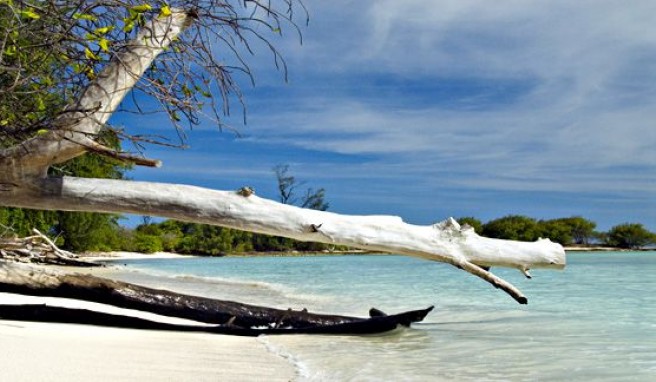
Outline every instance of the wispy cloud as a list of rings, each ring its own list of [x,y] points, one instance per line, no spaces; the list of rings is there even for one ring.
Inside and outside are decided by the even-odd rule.
[[[565,211],[618,220],[635,218],[653,226],[656,221],[656,74],[656,1],[636,0],[629,4],[608,0],[563,1],[407,0],[334,1],[304,0],[311,13],[310,27],[304,31],[303,47],[293,37],[276,42],[290,66],[290,84],[284,85],[267,52],[259,51],[252,61],[257,87],[245,91],[248,108],[248,125],[239,129],[244,139],[209,142],[206,133],[216,127],[205,125],[191,135],[197,158],[186,153],[169,159],[172,176],[196,176],[210,182],[245,174],[265,184],[271,167],[278,163],[292,163],[296,176],[327,187],[334,203],[361,212],[393,212],[424,217],[424,206],[438,196],[450,208],[425,212],[433,214],[467,212],[488,215],[501,211],[538,213],[546,216]],[[209,159],[221,162],[215,166],[197,165]],[[228,122],[239,126],[241,115]],[[231,148],[223,153],[213,147]],[[616,203],[623,210],[612,212]]]
[[[606,187],[653,191],[656,165],[654,128],[656,93],[656,53],[649,53],[649,47],[656,42],[656,27],[646,15],[656,14],[656,4],[650,1],[636,2],[629,7],[610,1],[566,2],[476,1],[416,1],[336,2],[310,2],[310,8],[316,9],[321,31],[308,42],[310,53],[302,53],[299,59],[312,62],[296,68],[309,83],[299,85],[306,93],[285,100],[287,108],[251,119],[256,132],[250,140],[349,154],[395,155],[395,160],[448,166],[466,173],[481,173],[483,168],[488,176],[469,180],[469,186],[506,187],[554,189],[555,179],[567,179],[565,186],[577,191],[594,190],[606,181]],[[468,84],[471,93],[453,96],[405,86],[399,78],[412,85],[423,82],[453,86],[454,81]],[[322,81],[331,81],[337,88],[327,97],[311,89]],[[608,184],[622,175],[616,168],[632,168],[621,184]],[[385,91],[385,75],[399,88],[394,95]],[[358,84],[362,94],[349,87],[349,82]],[[347,78],[341,82],[330,77]],[[345,7],[356,12],[343,12]]]

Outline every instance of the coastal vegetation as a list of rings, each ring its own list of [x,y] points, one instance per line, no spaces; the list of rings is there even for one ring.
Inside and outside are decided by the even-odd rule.
[[[470,226],[477,232],[483,236],[493,238],[524,241],[534,241],[540,238],[547,238],[564,246],[577,246],[598,245],[626,249],[639,249],[656,243],[656,233],[651,232],[639,223],[625,223],[614,226],[608,231],[597,231],[595,222],[579,216],[546,220],[537,220],[530,217],[518,215],[509,215],[483,223],[474,217],[465,217],[457,220],[462,224],[466,224]]]

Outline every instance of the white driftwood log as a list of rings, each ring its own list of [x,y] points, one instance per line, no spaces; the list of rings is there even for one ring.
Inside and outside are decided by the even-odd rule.
[[[562,268],[565,264],[565,253],[561,246],[544,239],[531,243],[499,240],[480,237],[469,228],[461,228],[452,218],[429,227],[406,224],[399,217],[379,216],[353,216],[303,209],[260,198],[245,191],[217,191],[191,186],[116,180],[47,177],[47,167],[82,154],[96,146],[93,139],[107,119],[150,64],[190,22],[190,15],[175,10],[170,17],[156,18],[140,33],[139,37],[118,54],[93,83],[82,93],[78,101],[71,109],[76,111],[62,117],[52,131],[11,148],[0,150],[0,205],[51,210],[110,212],[153,215],[287,237],[299,240],[338,244],[364,249],[402,254],[451,264],[477,276],[504,290],[520,303],[526,303],[526,299],[517,288],[487,271],[488,267],[499,266],[516,268],[526,273],[529,268]]]
[[[516,268],[523,271],[533,268],[562,268],[565,264],[565,254],[561,246],[546,239],[535,242],[520,242],[485,238],[478,235],[470,228],[462,228],[452,219],[430,226],[417,226],[404,223],[400,218],[391,216],[352,216],[300,208],[275,202],[253,195],[247,196],[241,191],[220,191],[182,185],[117,180],[64,177],[43,180],[40,196],[28,200],[24,196],[2,202],[13,206],[45,209],[129,213],[159,216],[287,237],[299,240],[343,245],[370,250],[402,254],[451,264],[478,276],[507,292],[520,302],[526,302],[525,297],[515,287],[482,268],[499,266]]]

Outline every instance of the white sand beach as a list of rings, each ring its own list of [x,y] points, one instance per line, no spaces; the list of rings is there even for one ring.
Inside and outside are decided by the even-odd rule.
[[[17,382],[24,381],[67,381],[223,381],[290,381],[295,379],[296,371],[293,365],[283,358],[268,351],[265,344],[256,338],[240,337],[199,333],[185,333],[109,328],[83,325],[25,322],[0,320],[0,358],[1,380]],[[32,297],[0,293],[0,304],[9,304],[42,302],[50,305],[82,308],[129,315],[171,323],[189,323],[189,321],[159,316],[97,304],[65,299]]]
[[[168,252],[157,252],[149,254],[140,253],[123,251],[113,251],[111,252],[91,252],[80,254],[79,256],[82,260],[91,261],[104,261],[108,260],[131,259],[157,259],[180,258],[195,257],[190,255],[184,255]]]
[[[5,321],[0,321],[0,367],[2,371],[2,381],[67,381],[275,381],[289,381],[295,379],[294,367],[281,358],[267,352],[266,347],[255,339],[217,335],[190,333],[177,333],[106,328],[77,325]]]

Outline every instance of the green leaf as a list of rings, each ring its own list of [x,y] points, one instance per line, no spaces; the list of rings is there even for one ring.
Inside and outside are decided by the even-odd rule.
[[[96,21],[98,20],[96,16],[89,14],[74,13],[72,17],[73,19],[77,20]]]
[[[123,31],[127,33],[131,32],[133,29],[135,25],[134,21],[129,20],[129,21],[126,22],[123,28]]]
[[[85,52],[85,57],[90,60],[100,60],[100,58],[92,52],[89,48],[85,48],[84,54]]]
[[[38,111],[43,111],[47,108],[46,107],[44,100],[41,98],[37,98],[36,101],[36,107]]]
[[[103,51],[107,53],[109,53],[109,42],[108,40],[103,38],[103,39],[100,40],[98,44]]]
[[[105,34],[113,30],[114,28],[114,26],[107,26],[105,27],[97,28],[94,32],[94,34],[100,35]]]
[[[17,51],[17,47],[14,45],[12,45],[5,49],[4,53],[5,55],[10,57],[15,55]]]
[[[41,136],[47,134],[49,130],[45,129],[40,129],[36,132],[37,136]]]
[[[162,17],[167,17],[171,15],[172,13],[170,8],[167,4],[166,6],[164,6],[160,9],[160,13],[159,16]]]
[[[140,5],[134,6],[129,10],[136,12],[137,13],[141,13],[146,12],[152,10],[152,6],[148,4],[144,4]]]
[[[20,16],[23,18],[36,20],[40,19],[40,16],[34,12],[33,8],[28,8],[24,10],[21,10],[20,12]]]
[[[96,76],[93,68],[90,67],[86,69],[85,73],[88,79],[91,80],[95,79]]]

